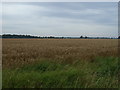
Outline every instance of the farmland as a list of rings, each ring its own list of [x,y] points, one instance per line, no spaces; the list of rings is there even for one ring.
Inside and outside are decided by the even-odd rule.
[[[116,39],[3,39],[2,42],[2,55],[3,77],[3,88],[118,88],[118,73],[119,69],[118,62],[118,40]]]

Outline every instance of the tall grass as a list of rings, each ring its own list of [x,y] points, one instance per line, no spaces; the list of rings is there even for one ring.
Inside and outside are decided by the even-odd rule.
[[[107,58],[99,58],[101,57],[97,58],[92,62],[79,60],[72,64],[59,63],[54,61],[47,60],[43,60],[35,63],[33,64],[26,65],[15,69],[4,69],[3,72],[3,88],[118,88],[118,71],[120,68],[118,65],[118,58],[109,57]]]

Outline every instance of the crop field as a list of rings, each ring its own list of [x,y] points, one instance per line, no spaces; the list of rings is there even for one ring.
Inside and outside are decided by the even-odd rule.
[[[3,75],[2,79],[3,84],[3,88],[118,88],[118,76],[120,67],[118,65],[118,40],[116,39],[3,39],[2,42],[2,59]]]

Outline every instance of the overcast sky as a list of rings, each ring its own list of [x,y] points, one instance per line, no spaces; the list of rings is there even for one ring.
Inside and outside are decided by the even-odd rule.
[[[82,36],[80,35],[87,36],[94,36],[117,37],[118,35],[118,7],[118,3],[116,2],[91,2],[87,3],[89,2],[82,3],[84,2],[74,2],[76,3],[70,2],[43,2],[45,3],[40,2],[32,3],[32,2],[27,3],[23,2],[25,3],[3,3],[3,8],[2,6],[3,12],[3,33],[22,34],[26,34],[44,36]]]

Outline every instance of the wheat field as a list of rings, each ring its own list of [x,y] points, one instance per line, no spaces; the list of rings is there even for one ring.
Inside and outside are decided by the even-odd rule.
[[[11,67],[17,65],[17,66],[22,64],[26,64],[30,62],[34,62],[34,61],[39,59],[46,58],[57,60],[65,61],[66,62],[71,63],[75,60],[93,60],[95,57],[100,56],[117,56],[118,48],[118,40],[96,39],[76,39],[3,39],[2,43],[3,45],[3,52],[2,50],[3,57],[2,55],[3,61],[3,67]]]
[[[3,87],[23,87],[21,88],[28,87],[38,87],[36,88],[43,87],[72,87],[78,87],[82,88],[89,87],[87,88],[94,87],[115,87],[115,89],[118,85],[118,81],[116,76],[118,72],[117,65],[118,47],[118,40],[116,39],[3,39],[2,42],[2,57],[3,75],[4,73],[3,79],[3,83],[4,83]],[[36,82],[33,82],[32,85],[27,81],[32,79],[28,78],[30,76],[34,81],[34,78]],[[71,81],[71,79],[65,79],[65,82],[63,78],[68,78],[67,75],[69,76],[71,75],[73,83],[69,84]],[[48,67],[51,69],[47,69],[48,71],[42,69],[41,68],[41,66]],[[32,71],[32,69],[35,74],[36,79],[31,76],[33,75]],[[101,78],[101,76],[97,75],[96,72],[98,72],[105,78]],[[111,71],[112,70],[112,74],[111,79],[108,73],[110,73]],[[38,70],[41,70],[43,74],[39,74]],[[54,64],[56,65],[49,63],[51,61],[56,63]],[[100,62],[96,62],[96,58],[101,58],[97,60]],[[51,78],[52,78],[50,82],[47,81],[50,81],[46,79]],[[65,72],[61,73],[61,68]],[[24,74],[24,73],[29,71],[29,74]],[[58,78],[54,79],[53,77],[56,77],[58,74]],[[15,84],[17,82],[21,82],[21,84]],[[45,62],[41,64],[44,60],[49,62]],[[58,83],[59,81],[59,84],[55,85],[56,81]],[[27,69],[23,66],[27,66],[28,65]],[[92,76],[93,77],[95,78],[91,80]],[[11,82],[14,83],[14,85],[11,84]],[[23,70],[22,73],[21,75],[21,70]],[[78,82],[75,81],[79,79]],[[13,77],[13,80],[10,78]],[[26,82],[27,83],[22,83],[22,82]],[[110,60],[110,64],[108,64],[109,62]],[[113,72],[115,73],[113,76]],[[80,75],[77,73],[81,73]],[[26,78],[22,78],[26,76]],[[105,69],[106,73],[104,71]],[[32,65],[34,66],[29,66]],[[54,66],[57,65],[59,66]],[[67,67],[68,69],[65,68]],[[110,69],[107,68],[109,67]],[[55,69],[58,68],[57,70]],[[50,75],[52,76],[47,76]],[[71,86],[74,85],[76,86]]]

